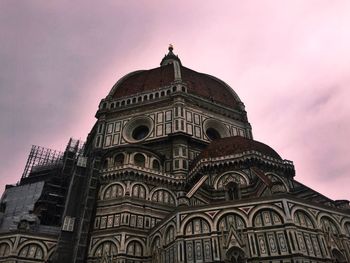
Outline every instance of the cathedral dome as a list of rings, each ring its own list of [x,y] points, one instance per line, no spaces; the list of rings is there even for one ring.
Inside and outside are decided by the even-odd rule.
[[[215,140],[204,149],[198,157],[197,161],[198,160],[206,158],[214,158],[232,155],[246,152],[251,151],[255,151],[267,156],[277,159],[282,160],[279,154],[269,146],[263,143],[254,140],[239,136],[234,136],[232,137],[228,137]]]
[[[186,85],[188,93],[229,107],[241,110],[243,105],[237,94],[225,83],[219,79],[210,75],[198,72],[182,66],[180,59],[172,53],[172,47],[169,47],[169,53],[161,60],[161,66],[153,69],[136,71],[128,74],[121,78],[113,87],[108,96],[114,99],[117,99],[156,90],[162,87],[169,86],[179,83],[183,83]]]

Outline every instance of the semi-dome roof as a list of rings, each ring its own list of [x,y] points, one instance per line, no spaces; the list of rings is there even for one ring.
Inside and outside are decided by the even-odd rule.
[[[161,66],[153,69],[136,71],[128,74],[122,78],[115,84],[110,93],[109,96],[116,99],[117,98],[125,97],[148,91],[154,90],[158,88],[170,85],[180,81],[186,84],[188,93],[219,103],[232,108],[241,109],[242,105],[241,101],[237,94],[224,82],[210,75],[197,72],[186,67],[182,66],[180,59],[172,53],[172,47],[171,47],[168,54],[162,59]]]
[[[250,139],[240,136],[234,136],[232,137],[228,137],[215,140],[210,143],[200,154],[197,159],[198,160],[206,158],[213,158],[231,155],[242,153],[249,151],[256,151],[273,158],[277,159],[282,160],[279,154],[269,146],[263,143]]]

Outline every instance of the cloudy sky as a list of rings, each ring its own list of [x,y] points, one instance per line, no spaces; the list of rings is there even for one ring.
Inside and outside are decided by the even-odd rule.
[[[132,0],[94,1],[0,0],[0,193],[5,184],[16,183],[21,176],[31,145],[38,145],[60,150],[64,149],[70,137],[85,139],[95,121],[94,116],[100,99],[104,97],[119,78],[130,71],[157,67],[170,42],[174,44],[174,52],[179,55],[184,65],[198,71],[214,75],[224,80],[237,92],[245,104],[255,139],[267,143],[279,152],[283,158],[293,160],[296,167],[296,179],[333,199],[350,199],[350,101],[350,1],[327,0],[253,1],[150,1]]]

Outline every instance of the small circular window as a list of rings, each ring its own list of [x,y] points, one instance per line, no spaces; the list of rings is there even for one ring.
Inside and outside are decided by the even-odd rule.
[[[230,134],[227,126],[219,120],[214,119],[210,118],[211,119],[206,119],[203,124],[203,129],[205,132],[206,137],[211,141],[214,140],[230,136]]]
[[[137,127],[133,130],[132,134],[132,138],[136,140],[141,140],[145,138],[149,133],[149,128],[146,126],[142,125]]]
[[[133,119],[128,122],[125,126],[123,130],[123,137],[126,141],[130,143],[134,143],[139,142],[145,140],[150,136],[154,126],[153,124],[153,120],[150,118],[145,116],[141,116]]]
[[[208,128],[206,131],[206,133],[207,137],[211,140],[213,140],[221,138],[221,137],[218,131],[213,128]]]

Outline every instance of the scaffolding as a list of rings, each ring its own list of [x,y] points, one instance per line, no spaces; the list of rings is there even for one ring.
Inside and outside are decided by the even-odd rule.
[[[77,139],[70,138],[70,139],[67,146],[66,151],[75,152],[77,156],[82,155],[84,150],[85,144],[85,143],[80,140],[75,140]]]
[[[64,156],[64,152],[43,147],[34,145],[33,144],[22,175],[22,179],[28,177],[31,172],[35,170],[35,171],[49,167],[52,167],[63,163]],[[66,152],[74,153],[75,158],[83,154],[85,143],[80,140],[75,140],[77,139],[70,138],[66,148]]]
[[[30,174],[34,167],[36,168],[56,165],[62,162],[63,157],[63,153],[59,151],[46,148],[40,146],[32,145],[32,147],[25,166],[24,171],[22,175],[22,178],[26,178]]]

